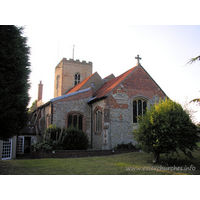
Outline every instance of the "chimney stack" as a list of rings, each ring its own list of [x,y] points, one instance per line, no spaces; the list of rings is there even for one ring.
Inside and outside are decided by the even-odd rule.
[[[38,83],[38,97],[37,101],[38,103],[41,99],[42,100],[43,86],[43,85],[41,80],[39,85]]]

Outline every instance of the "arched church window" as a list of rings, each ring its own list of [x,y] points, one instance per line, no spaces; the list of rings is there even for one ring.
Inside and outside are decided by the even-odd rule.
[[[72,126],[79,129],[79,130],[83,130],[83,116],[80,114],[81,115],[77,114],[70,114],[69,116],[68,114],[67,124],[68,122],[67,126],[68,128]]]
[[[95,114],[95,130],[96,132],[100,132],[101,130],[101,124],[102,124],[101,120],[102,116],[101,115],[101,111],[99,110],[97,110]]]
[[[76,84],[80,83],[80,74],[78,73],[77,72],[74,76],[74,85],[78,85]]]
[[[133,123],[137,123],[138,122],[138,118],[139,116],[143,116],[145,114],[147,107],[147,101],[144,99],[137,99],[133,101]]]

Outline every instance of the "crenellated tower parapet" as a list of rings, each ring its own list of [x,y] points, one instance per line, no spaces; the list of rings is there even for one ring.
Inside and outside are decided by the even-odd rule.
[[[66,92],[80,82],[88,77],[92,74],[92,70],[93,64],[92,62],[87,62],[83,60],[84,61],[70,59],[68,60],[67,58],[63,58],[58,64],[55,68],[55,72],[54,91],[54,98],[65,94]]]

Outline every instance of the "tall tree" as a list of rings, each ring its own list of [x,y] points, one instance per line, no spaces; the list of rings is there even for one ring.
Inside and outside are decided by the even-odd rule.
[[[5,140],[13,136],[18,134],[21,129],[26,125],[28,117],[28,111],[27,106],[30,99],[28,93],[30,86],[29,79],[29,75],[31,71],[29,67],[30,67],[29,58],[30,49],[27,45],[27,38],[23,36],[23,28],[12,25],[7,25],[5,26],[0,26],[0,113],[0,139]]]

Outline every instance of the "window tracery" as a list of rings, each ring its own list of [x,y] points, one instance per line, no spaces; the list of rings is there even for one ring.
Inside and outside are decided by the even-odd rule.
[[[67,126],[68,128],[72,126],[75,127],[80,130],[83,130],[83,116],[80,114],[69,114],[67,118]]]
[[[133,102],[133,123],[138,123],[138,118],[139,116],[143,116],[145,114],[147,107],[147,100],[140,98],[136,99],[134,99]]]

